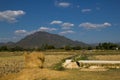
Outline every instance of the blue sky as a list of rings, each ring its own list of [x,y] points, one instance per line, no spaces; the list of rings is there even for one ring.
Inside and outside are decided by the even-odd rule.
[[[68,37],[69,38],[73,40],[83,41],[84,42],[89,43],[108,42],[120,42],[120,36],[119,38],[120,30],[120,0],[0,0],[0,42],[4,42],[13,41],[15,42],[18,41],[23,38],[27,35],[29,35],[37,31],[45,31],[51,33],[57,34]]]

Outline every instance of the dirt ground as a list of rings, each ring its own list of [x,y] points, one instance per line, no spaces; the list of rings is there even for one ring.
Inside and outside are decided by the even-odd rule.
[[[73,55],[66,55],[62,54],[64,55],[46,55],[45,58],[44,68],[42,69],[34,68],[28,69],[24,69],[17,73],[14,73],[6,75],[2,75],[2,78],[1,76],[0,80],[120,80],[120,69],[115,69],[117,70],[111,69],[107,71],[84,71],[83,69],[83,71],[79,69],[69,69],[69,70],[67,69],[63,71],[57,71],[53,70],[50,68],[52,65],[57,63],[63,59],[69,57]],[[24,58],[21,56],[17,56],[15,57],[5,58],[5,57],[0,59],[1,62],[3,62],[2,64],[9,64],[13,66],[14,66],[13,62],[17,62],[14,64],[19,66],[19,67],[22,67],[23,61]],[[91,58],[99,60],[103,59],[107,60],[105,59],[119,60],[120,55],[107,55],[109,56],[105,55],[101,55],[96,56],[92,56]],[[16,63],[21,63],[20,66],[18,64]],[[0,65],[2,66],[4,65]]]
[[[0,80],[47,80],[58,79],[59,77],[63,77],[68,76],[68,73],[67,72],[53,71],[55,70],[45,69],[41,69],[36,68],[32,69],[25,69],[18,73],[14,74],[10,74],[1,78]]]
[[[77,69],[68,70],[62,71],[56,71],[48,69],[25,69],[26,70],[22,70],[20,73],[12,74],[6,76],[1,78],[0,80],[120,80],[120,75],[119,77],[120,73],[120,70],[116,70],[104,71],[99,71],[101,72],[97,71],[92,72],[90,71],[81,71]]]

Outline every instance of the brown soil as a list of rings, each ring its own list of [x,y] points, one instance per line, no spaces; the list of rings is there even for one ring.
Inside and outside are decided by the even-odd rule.
[[[47,69],[43,69],[35,68],[33,69],[25,69],[18,73],[14,74],[10,74],[1,78],[0,80],[47,80],[58,79],[60,77],[64,77],[68,75],[68,73],[66,72],[56,71]]]

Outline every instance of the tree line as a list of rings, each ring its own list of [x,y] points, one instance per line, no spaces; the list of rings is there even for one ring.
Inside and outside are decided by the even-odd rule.
[[[97,47],[96,45],[96,49],[107,50],[116,50],[120,49],[120,46],[114,43],[107,42],[109,43],[106,42],[104,43],[99,43]]]
[[[119,50],[120,48],[120,46],[114,43],[106,42],[104,43],[100,43],[96,46],[92,47],[94,46],[80,47],[82,46],[73,46],[67,45],[63,47],[57,48],[56,47],[52,45],[44,44],[40,47],[36,47],[32,49],[25,49],[21,47],[17,46],[13,47],[2,46],[0,47],[0,51],[29,51],[36,50],[41,51],[55,49],[69,50],[84,50],[82,49],[87,50],[91,50],[95,49],[100,50]]]

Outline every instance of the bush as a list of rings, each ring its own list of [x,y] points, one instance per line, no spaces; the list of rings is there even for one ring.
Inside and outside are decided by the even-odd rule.
[[[63,60],[65,59],[61,60],[61,62],[54,64],[52,68],[53,70],[62,71],[66,69],[61,65],[63,64],[65,60]]]
[[[61,71],[65,70],[61,63],[58,63],[54,65],[53,68],[55,70]]]
[[[78,55],[80,56],[76,56],[72,58],[72,61],[76,61],[83,60],[88,60],[88,57],[85,55]]]

